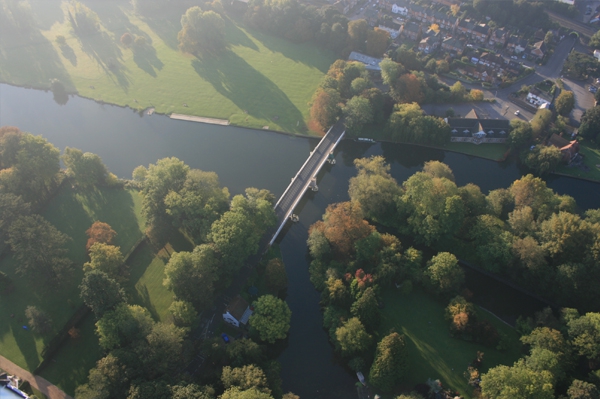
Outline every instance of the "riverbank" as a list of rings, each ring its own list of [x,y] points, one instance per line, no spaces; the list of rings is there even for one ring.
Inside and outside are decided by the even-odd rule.
[[[308,104],[319,82],[335,58],[330,53],[310,44],[297,44],[243,28],[233,19],[226,19],[226,39],[228,46],[221,54],[204,57],[197,57],[180,52],[177,47],[177,34],[180,28],[180,19],[186,7],[171,7],[162,14],[160,21],[137,16],[130,8],[118,6],[115,2],[90,4],[91,9],[98,15],[100,27],[97,33],[85,36],[77,36],[72,33],[66,14],[67,5],[47,2],[36,8],[36,25],[26,34],[17,34],[4,27],[0,36],[0,48],[5,55],[0,73],[0,81],[19,86],[49,89],[49,79],[57,78],[64,84],[67,91],[100,102],[129,107],[138,111],[153,107],[157,113],[166,114],[177,113],[202,117],[228,120],[234,125],[259,129],[269,125],[270,130],[278,130],[290,133],[303,133],[308,131],[306,124],[309,114]],[[146,45],[126,47],[118,40],[125,31],[144,38]],[[57,44],[56,38],[62,35],[65,39],[64,44]]]

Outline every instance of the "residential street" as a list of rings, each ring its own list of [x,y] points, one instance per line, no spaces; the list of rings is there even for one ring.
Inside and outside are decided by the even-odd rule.
[[[434,104],[426,105],[422,108],[428,113],[443,116],[448,108],[453,108],[456,113],[463,116],[473,108],[481,117],[492,118],[505,118],[509,119],[518,118],[528,121],[533,117],[532,113],[509,101],[509,95],[515,92],[524,85],[532,85],[546,79],[555,80],[560,77],[564,62],[573,47],[579,48],[578,39],[567,37],[557,45],[554,53],[545,66],[536,66],[536,72],[507,88],[495,90],[482,89],[481,84],[474,84],[462,83],[466,88],[483,90],[485,98],[496,98],[496,103],[452,104]],[[583,111],[594,106],[594,96],[588,91],[589,83],[582,81],[575,81],[563,78],[566,90],[570,90],[574,92],[576,103],[575,109],[572,114],[573,120],[580,121]],[[450,86],[457,81],[446,77],[439,79]],[[514,114],[515,110],[521,111],[519,117]]]

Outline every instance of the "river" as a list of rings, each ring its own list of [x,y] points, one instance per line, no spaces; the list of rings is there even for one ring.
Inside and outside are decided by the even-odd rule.
[[[100,155],[109,169],[119,177],[129,178],[135,166],[152,164],[162,157],[175,156],[194,168],[217,172],[222,185],[227,186],[233,195],[251,186],[269,189],[277,196],[281,195],[316,143],[315,139],[300,138],[269,132],[172,120],[162,115],[141,116],[129,109],[100,104],[90,100],[72,96],[65,105],[55,104],[50,93],[0,84],[0,125],[13,125],[34,134],[41,134],[60,149],[71,146]],[[326,332],[321,328],[322,320],[318,303],[319,294],[309,281],[306,242],[309,226],[320,218],[328,204],[347,200],[348,179],[356,174],[352,163],[357,157],[383,155],[391,165],[391,173],[400,182],[419,170],[427,159],[443,161],[453,169],[458,186],[471,182],[480,186],[484,193],[496,188],[507,187],[522,174],[515,164],[502,164],[470,156],[415,146],[383,143],[371,145],[345,141],[339,145],[336,155],[337,165],[327,165],[319,176],[317,193],[308,193],[299,206],[300,222],[288,228],[279,240],[290,283],[286,299],[293,313],[288,344],[280,357],[284,390],[294,392],[304,398],[353,398],[355,378],[336,363]],[[552,176],[547,185],[559,193],[572,195],[582,209],[599,207],[600,201],[600,184],[569,178]],[[504,295],[519,295],[505,290]]]

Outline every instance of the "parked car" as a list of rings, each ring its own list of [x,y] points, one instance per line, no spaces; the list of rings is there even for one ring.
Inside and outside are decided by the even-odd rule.
[[[516,60],[519,58],[516,56],[512,56],[509,58]]]
[[[514,113],[514,115],[519,116],[520,114],[520,110],[516,110]]]
[[[594,86],[590,86],[589,89],[590,92],[592,93],[596,93],[598,89],[598,88]]]
[[[226,333],[222,333],[221,336],[223,340],[226,344],[230,343],[230,339]]]

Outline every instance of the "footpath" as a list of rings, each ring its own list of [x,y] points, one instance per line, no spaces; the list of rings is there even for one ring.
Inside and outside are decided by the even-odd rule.
[[[74,399],[68,395],[59,388],[40,376],[37,376],[23,369],[4,357],[0,355],[0,368],[9,374],[14,375],[29,382],[31,386],[44,394],[49,399]]]

